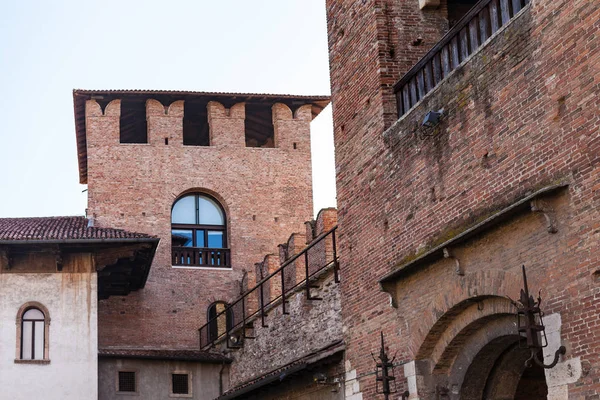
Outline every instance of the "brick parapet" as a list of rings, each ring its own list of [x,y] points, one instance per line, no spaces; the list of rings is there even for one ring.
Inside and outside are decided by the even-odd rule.
[[[164,105],[157,100],[151,99],[146,100],[146,113],[148,137],[148,143],[155,146],[168,144],[169,146],[179,147],[183,146],[183,131],[184,101],[178,101],[171,103],[168,107]]]
[[[342,339],[339,286],[334,280],[333,269],[331,265],[315,276],[312,285],[318,287],[312,289],[312,296],[322,298],[322,300],[307,300],[304,289],[300,286],[287,295],[287,315],[282,314],[281,298],[267,308],[266,327],[262,327],[260,318],[254,319],[252,333],[253,339],[245,341],[243,348],[232,351],[230,355],[234,359],[230,371],[230,382],[233,387],[295,361]],[[287,256],[277,260],[282,263],[306,247],[304,235],[294,232],[285,245],[290,251]],[[325,209],[318,214],[318,224],[326,228],[335,220],[336,209]],[[261,263],[256,263],[256,267],[273,271],[280,267],[280,263],[275,264],[276,256],[268,254]],[[325,247],[316,245],[310,256],[316,260],[326,260],[327,256],[323,253]],[[281,277],[277,274],[266,287],[281,289]],[[304,261],[299,259],[304,269]],[[269,298],[274,299],[272,291]],[[290,264],[288,268],[296,268]],[[260,363],[255,362],[260,359]]]
[[[222,104],[215,101],[210,101],[207,106],[208,114],[208,118],[210,129],[210,142],[212,146],[222,146],[245,147],[245,127],[244,123],[245,117],[245,103],[237,103],[228,109]]]

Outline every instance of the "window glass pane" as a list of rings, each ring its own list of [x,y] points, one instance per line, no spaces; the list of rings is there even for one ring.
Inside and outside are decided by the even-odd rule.
[[[199,224],[204,225],[224,225],[224,218],[219,205],[212,200],[208,198],[204,197],[199,197]]]
[[[219,231],[208,231],[208,248],[223,248],[223,232]]]
[[[36,309],[30,309],[23,314],[23,319],[44,319],[44,315],[43,314],[40,310]]]
[[[22,326],[22,359],[27,360],[32,360],[32,332],[33,322],[25,321]]]
[[[191,224],[196,224],[196,218],[195,195],[189,195],[178,200],[175,204],[172,210],[172,223]]]
[[[196,230],[196,246],[194,247],[206,247],[205,244],[205,231],[203,230]]]
[[[172,229],[172,246],[181,247],[193,247],[193,234],[192,230],[182,230]]]
[[[44,321],[35,321],[35,330],[34,345],[35,353],[34,358],[40,360],[44,358]]]

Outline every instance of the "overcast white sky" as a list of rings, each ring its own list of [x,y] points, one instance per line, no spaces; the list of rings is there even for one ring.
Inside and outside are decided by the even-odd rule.
[[[131,0],[42,1],[3,1],[0,19],[0,217],[67,215],[83,215],[86,207],[86,186],[78,184],[78,175],[72,97],[72,89],[152,89],[239,92],[260,92],[316,95],[329,94],[329,82],[325,6],[325,0],[230,0],[226,1],[196,0],[145,1]],[[330,105],[312,124],[312,133],[315,209],[335,205],[335,185],[331,109]]]

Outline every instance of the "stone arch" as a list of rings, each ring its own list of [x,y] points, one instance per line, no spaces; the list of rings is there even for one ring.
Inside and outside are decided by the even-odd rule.
[[[432,312],[421,316],[412,330],[410,347],[415,355],[415,359],[428,358],[427,349],[437,342],[437,335],[441,335],[452,322],[461,314],[461,319],[467,318],[463,323],[468,324],[468,314],[462,314],[466,307],[490,297],[504,298],[508,295],[516,297],[519,293],[522,284],[520,275],[511,272],[500,270],[486,270],[467,274],[463,277],[457,279],[456,284],[450,289],[434,297],[430,303]],[[478,317],[473,314],[473,318]]]
[[[43,360],[27,361],[25,362],[42,362],[44,363],[49,362],[49,355],[50,329],[51,317],[48,308],[41,303],[36,301],[30,301],[23,304],[19,309],[16,316],[16,353],[15,360],[19,360],[22,362],[25,360],[21,360],[22,332],[23,326],[23,316],[29,309],[39,309],[44,315],[44,351]]]
[[[495,295],[486,294],[468,298],[459,302],[442,314],[427,333],[415,357],[416,375],[421,377],[417,382],[419,397],[425,399],[441,397],[451,400],[502,399],[513,399],[526,371],[525,361],[530,355],[526,349],[519,349],[514,307],[508,298]],[[544,398],[547,387],[544,375],[536,370],[535,381],[538,396],[531,399]]]

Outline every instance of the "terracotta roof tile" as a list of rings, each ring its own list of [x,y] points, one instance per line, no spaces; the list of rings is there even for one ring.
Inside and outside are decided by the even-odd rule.
[[[0,218],[0,241],[28,241],[37,240],[42,241],[65,240],[106,240],[133,239],[154,238],[149,235],[127,231],[119,229],[95,227],[90,226],[88,218],[80,216],[72,216],[70,217],[47,217],[25,218]]]
[[[191,361],[199,361],[204,362],[219,363],[223,362],[230,363],[230,359],[220,354],[211,353],[206,351],[192,350],[176,350],[154,349],[99,349],[99,356],[107,358],[124,358],[147,359],[168,360]]]

